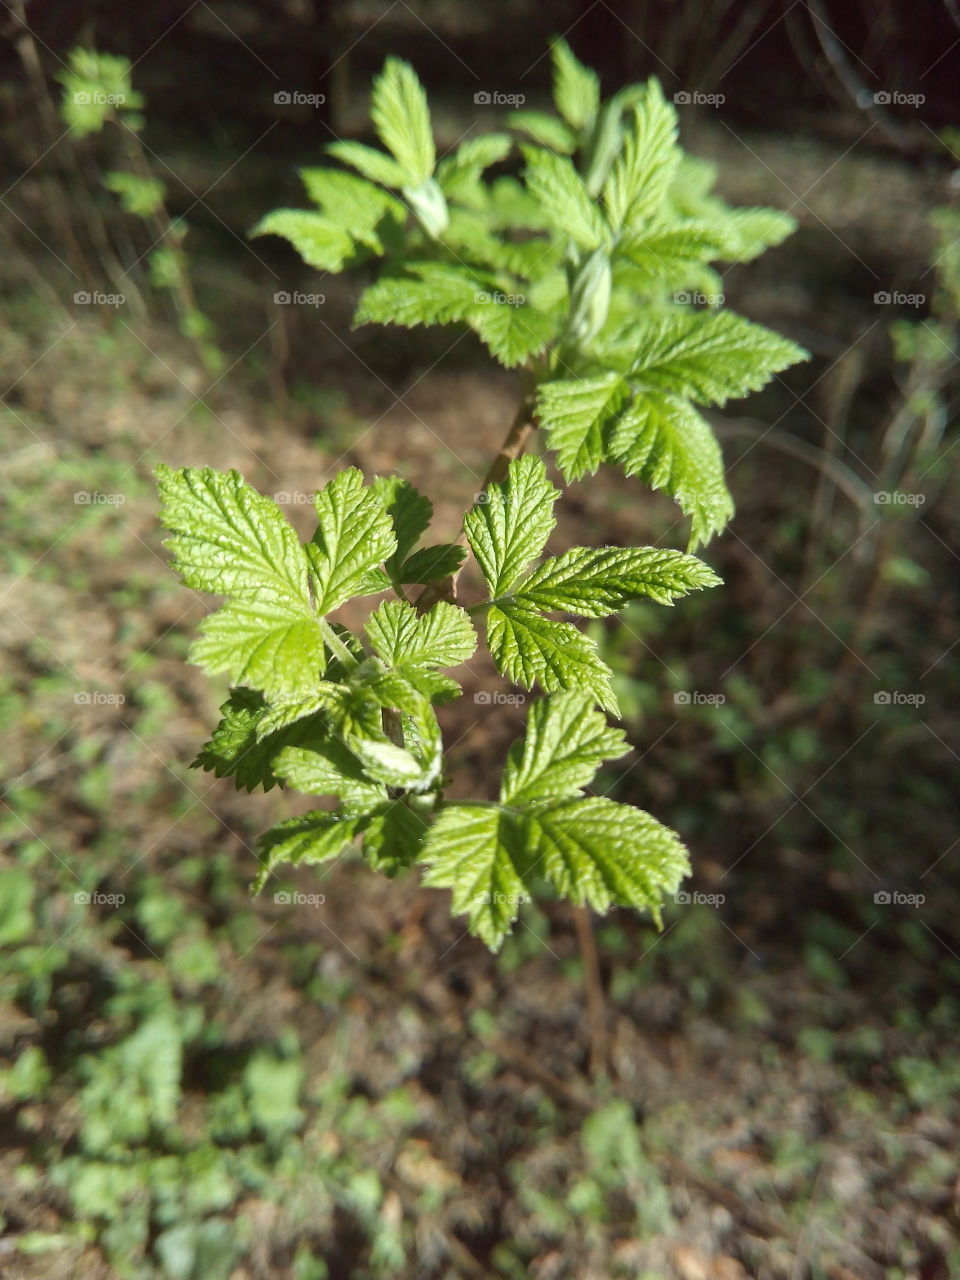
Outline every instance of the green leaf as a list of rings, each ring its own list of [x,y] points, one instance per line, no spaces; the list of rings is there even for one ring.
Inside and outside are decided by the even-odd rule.
[[[786,212],[764,208],[738,208],[728,210],[725,217],[716,224],[715,233],[722,241],[722,251],[718,256],[730,262],[744,262],[752,260],[765,250],[780,243],[797,228],[796,220]]]
[[[139,218],[149,218],[162,208],[165,196],[164,184],[156,178],[146,178],[130,172],[110,172],[103,175],[103,183],[106,188],[119,196],[124,211]]]
[[[630,601],[646,597],[664,605],[671,605],[674,599],[691,591],[720,584],[720,580],[707,565],[695,557],[672,549],[646,548],[590,548],[578,547],[543,562],[523,584],[515,598],[543,610],[551,610],[598,618],[618,612]]]
[[[305,693],[317,684],[325,669],[324,638],[317,618],[308,605],[292,605],[285,601],[265,601],[257,603],[233,600],[207,616],[200,625],[200,634],[190,647],[190,661],[212,674],[226,673],[233,684],[242,684],[270,695]]]
[[[273,234],[289,240],[306,264],[322,271],[338,272],[354,251],[355,241],[342,225],[315,211],[281,208],[267,214],[249,231],[251,237]]]
[[[369,776],[385,786],[414,790],[423,789],[426,782],[423,765],[409,750],[386,740],[351,737],[350,742],[351,749],[358,758]]]
[[[603,913],[615,904],[650,910],[659,926],[662,896],[674,894],[682,878],[690,872],[687,851],[675,833],[644,811],[600,796],[543,801],[530,807],[525,813],[524,832],[531,862],[544,873],[563,897]]]
[[[537,682],[547,692],[566,689],[577,689],[591,693],[599,704],[616,715],[620,713],[612,688],[610,671],[601,658],[596,643],[570,623],[553,621],[517,599],[489,607],[485,616],[488,647],[499,671],[511,681],[529,689]]]
[[[525,177],[527,188],[555,226],[567,234],[581,248],[591,250],[606,242],[608,231],[602,213],[589,194],[585,185],[570,159],[536,147],[524,146],[522,150],[526,160]]]
[[[386,570],[392,582],[398,585],[415,585],[446,577],[455,572],[465,558],[466,548],[453,544],[441,544],[413,550],[423,533],[429,526],[433,511],[431,502],[406,481],[397,476],[378,477],[372,485],[392,520],[397,541],[397,549],[385,563]]]
[[[402,797],[386,803],[365,819],[362,848],[365,859],[373,869],[391,872],[413,863],[418,856],[429,828],[424,813],[414,807],[416,800]]]
[[[575,689],[540,699],[530,709],[525,738],[511,746],[500,792],[501,803],[512,806],[537,800],[580,795],[582,788],[590,784],[600,766],[606,761],[621,757],[628,749],[623,731],[608,725],[604,716],[593,708],[593,700]]]
[[[691,223],[683,226],[655,229],[623,239],[618,251],[641,275],[634,274],[632,278],[635,285],[640,284],[643,276],[650,285],[660,281],[670,284],[687,282],[690,276],[704,263],[722,257],[723,241],[707,224]]]
[[[556,451],[558,465],[568,481],[596,471],[604,455],[605,428],[630,393],[626,379],[616,372],[606,372],[590,377],[552,381],[541,384],[538,390],[537,413],[541,425],[546,432],[550,447]]]
[[[482,301],[469,312],[468,322],[494,356],[507,367],[514,367],[527,361],[530,357],[543,351],[551,339],[556,336],[558,324],[554,318],[529,306],[501,303],[492,298]]]
[[[447,602],[438,602],[425,614],[419,615],[414,607],[405,601],[387,600],[372,613],[366,624],[366,633],[375,651],[388,667],[444,667],[455,666],[471,657],[476,650],[477,638],[474,626],[465,610]]]
[[[552,44],[553,78],[553,97],[557,109],[567,122],[576,130],[587,130],[592,124],[600,105],[600,83],[596,73],[579,62],[565,40],[558,39]]]
[[[422,879],[426,886],[452,889],[452,912],[468,915],[470,932],[482,939],[492,951],[498,950],[526,897],[521,870],[527,862],[522,829],[516,817],[495,807],[463,804],[446,807],[434,821],[419,859],[430,867]]]
[[[393,155],[403,173],[405,185],[417,187],[432,175],[435,163],[435,152],[428,105],[424,90],[413,69],[405,62],[392,56],[387,58],[382,71],[374,82],[371,103],[371,116],[381,141]]]
[[[367,323],[395,324],[404,327],[441,324],[465,320],[486,286],[473,275],[459,268],[437,264],[411,263],[406,265],[408,270],[417,272],[420,278],[394,277],[382,279],[364,291],[353,321],[355,326]]]
[[[339,140],[327,146],[328,152],[361,173],[365,178],[392,189],[401,189],[406,181],[404,171],[393,158],[376,149],[357,142]]]
[[[448,577],[456,572],[466,557],[466,548],[457,544],[439,544],[422,548],[415,552],[402,565],[396,580],[400,584],[421,585]]]
[[[273,757],[285,745],[305,742],[324,734],[316,719],[300,719],[299,723],[272,733],[262,741],[259,730],[269,710],[262,692],[240,687],[232,690],[228,699],[220,708],[221,718],[208,743],[201,750],[190,766],[214,773],[219,778],[233,776],[237,787],[251,791],[258,786],[268,791],[280,781],[272,767]]]
[[[363,819],[356,815],[337,812],[313,811],[305,815],[291,818],[278,823],[259,838],[256,850],[261,866],[252,889],[258,894],[277,865],[284,862],[297,866],[320,863],[334,858],[345,850],[357,834]]]
[[[575,134],[563,121],[548,113],[530,110],[518,110],[510,113],[507,118],[511,127],[526,133],[538,144],[561,154],[570,155],[577,149],[577,140]]]
[[[609,456],[620,463],[628,476],[637,474],[654,489],[664,488],[678,503],[684,513],[692,518],[690,550],[723,530],[733,514],[733,502],[725,482],[722,454],[712,429],[699,413],[685,399],[660,393],[649,392],[635,397],[620,417],[610,440]]]
[[[162,464],[156,470],[163,506],[161,519],[174,536],[165,543],[174,554],[174,566],[187,586],[215,594],[228,595],[251,602],[277,602],[298,608],[308,604],[307,559],[296,535],[275,502],[252,489],[236,471],[222,473],[209,468],[172,470]]]
[[[808,357],[805,351],[789,340],[732,312],[722,311],[687,311],[678,308],[636,323],[628,332],[638,351],[631,370],[646,385],[677,395],[685,395],[701,403],[723,405],[727,399],[740,397],[763,386],[773,374]]]
[[[663,207],[680,158],[677,142],[677,114],[675,108],[666,101],[658,81],[652,77],[643,88],[642,96],[634,108],[632,127],[626,135],[621,153],[613,165],[603,190],[603,196],[611,227],[641,226],[655,220]]]
[[[308,549],[318,611],[325,614],[354,597],[378,592],[389,586],[389,580],[377,567],[395,552],[397,543],[392,524],[379,495],[373,488],[364,486],[362,473],[356,468],[346,468],[314,496],[319,526]]]
[[[333,795],[341,800],[345,810],[354,813],[368,813],[387,798],[385,789],[367,777],[360,760],[342,744],[333,739],[312,745],[309,749],[294,746],[286,747],[278,752],[273,767],[275,775],[300,792],[311,795]]]
[[[303,168],[299,171],[309,197],[321,207],[324,216],[344,229],[352,239],[365,244],[377,252],[382,252],[382,245],[375,229],[387,214],[397,223],[402,223],[406,216],[406,210],[402,203],[371,182],[342,171],[328,168]]]
[[[436,177],[442,191],[450,198],[471,201],[478,195],[476,188],[481,175],[486,169],[502,160],[509,154],[513,141],[507,134],[491,133],[465,140],[454,153],[441,159],[437,166]]]
[[[531,560],[540,555],[554,526],[553,503],[559,495],[547,478],[543,459],[530,455],[510,461],[505,481],[490,485],[478,503],[465,517],[464,528],[470,545],[494,597],[508,593]]]

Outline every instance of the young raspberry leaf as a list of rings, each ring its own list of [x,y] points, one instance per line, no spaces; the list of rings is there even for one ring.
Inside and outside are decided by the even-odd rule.
[[[494,598],[507,594],[532,560],[540,555],[555,524],[553,504],[559,494],[547,478],[543,459],[529,455],[510,461],[506,480],[491,485],[465,518],[463,529]]]
[[[474,626],[465,610],[447,602],[438,602],[425,615],[419,615],[414,607],[405,601],[387,600],[368,619],[365,630],[374,650],[386,665],[404,670],[408,668],[435,668],[455,666],[471,657],[476,650],[477,638]]]
[[[402,797],[386,802],[364,818],[362,851],[365,859],[373,870],[382,870],[390,874],[416,860],[429,828],[425,814],[416,805],[418,797]]]
[[[630,370],[635,381],[666,393],[686,396],[699,403],[723,405],[728,399],[741,397],[766,385],[772,375],[809,356],[795,343],[730,311],[694,311],[677,308],[641,321],[630,327],[630,337],[638,352]]]
[[[465,548],[455,544],[440,544],[414,550],[421,536],[429,526],[433,511],[431,502],[400,476],[378,477],[371,486],[378,495],[392,520],[397,541],[396,552],[384,562],[389,579],[397,586],[422,584],[449,576],[458,569],[466,554]]]
[[[525,899],[521,868],[527,863],[523,834],[517,818],[495,806],[459,804],[443,809],[432,825],[420,857],[429,867],[422,881],[426,886],[452,889],[452,912],[467,915],[470,932],[481,938],[491,951],[497,951],[518,914],[518,907]]]
[[[305,263],[321,271],[339,272],[355,250],[356,241],[342,225],[315,211],[281,208],[266,214],[249,232],[250,236],[276,235],[287,240],[296,250]]]
[[[321,209],[324,216],[343,228],[354,240],[360,242],[377,252],[382,252],[382,245],[376,229],[386,215],[395,223],[401,225],[407,214],[402,203],[381,188],[366,180],[340,170],[325,168],[304,168],[299,171],[308,195]]]
[[[578,60],[565,39],[554,40],[551,51],[553,66],[553,97],[557,109],[570,126],[577,130],[587,130],[592,125],[600,105],[600,84],[597,74]]]
[[[189,652],[190,661],[203,668],[209,674],[226,673],[233,684],[242,684],[261,691],[269,697],[302,693],[314,687],[323,673],[325,665],[324,637],[317,618],[309,605],[290,606],[284,601],[267,601],[262,602],[230,601],[204,619]]]
[[[501,804],[513,806],[538,800],[580,795],[582,788],[588,786],[603,762],[623,756],[629,748],[622,730],[609,726],[604,716],[594,709],[593,701],[577,690],[552,694],[535,702],[529,713],[525,738],[514,743],[510,750],[500,792]]]
[[[163,506],[160,519],[173,536],[165,543],[174,555],[174,567],[188,587],[252,602],[275,601],[295,606],[308,605],[307,562],[298,537],[275,502],[254,490],[236,471],[221,473],[210,468],[173,470],[162,464],[156,470]]]
[[[397,540],[390,519],[379,496],[374,489],[364,486],[362,473],[356,468],[346,468],[314,496],[319,528],[306,549],[310,562],[317,610],[324,615],[353,597],[376,593],[389,587],[389,579],[379,566],[396,551]]]
[[[344,810],[356,813],[366,813],[388,798],[385,788],[369,778],[357,757],[342,744],[331,738],[308,748],[286,747],[278,752],[273,766],[276,776],[295,789],[307,795],[330,795],[338,797],[342,801]]]
[[[708,424],[687,400],[660,392],[646,392],[635,397],[618,420],[609,442],[608,456],[621,464],[627,476],[637,474],[654,489],[664,488],[692,520],[689,550],[693,549],[724,529],[733,514],[733,502],[725,481],[722,454],[714,433]]]
[[[359,142],[337,140],[327,146],[328,152],[353,168],[371,181],[392,189],[401,189],[406,181],[404,171],[396,160],[382,152]]]
[[[591,693],[599,704],[614,714],[620,713],[612,687],[611,672],[600,656],[596,643],[570,623],[549,620],[536,610],[516,600],[505,600],[500,604],[489,607],[486,614],[486,632],[488,647],[500,672],[508,679],[529,689],[538,683],[547,692],[566,689],[577,689]]]
[[[291,818],[277,824],[258,839],[256,849],[261,868],[253,885],[253,892],[257,893],[261,891],[274,868],[281,863],[289,863],[295,866],[315,864],[335,858],[349,846],[357,835],[363,819],[353,813],[314,811],[305,815]]]
[[[677,115],[675,107],[666,101],[658,80],[650,79],[643,88],[641,97],[634,107],[632,126],[626,135],[621,152],[611,169],[603,190],[603,199],[611,226],[617,229],[625,226],[634,228],[648,225],[659,217],[665,203],[681,155],[677,142]]]
[[[564,155],[571,155],[577,148],[577,137],[564,121],[544,112],[529,110],[518,110],[510,113],[507,118],[509,125],[513,128],[525,133],[541,146]]]
[[[541,425],[546,433],[550,447],[556,451],[558,464],[565,478],[570,481],[597,470],[604,453],[605,428],[628,397],[629,387],[624,377],[617,372],[604,372],[591,377],[545,382],[538,388],[537,413]]]
[[[578,247],[592,251],[608,240],[608,229],[602,214],[570,159],[533,146],[523,146],[523,153],[526,159],[525,178],[527,188],[554,226],[569,236]]]
[[[436,158],[427,99],[421,83],[410,65],[393,56],[387,58],[382,71],[374,81],[371,103],[371,117],[381,141],[394,157],[403,174],[404,185],[417,188],[432,175]]]
[[[599,618],[618,612],[630,601],[646,597],[664,605],[671,605],[675,598],[698,589],[719,585],[721,581],[706,564],[695,557],[672,549],[648,548],[588,548],[578,547],[544,561],[522,585],[514,599],[543,610],[570,613],[584,617]]]
[[[268,791],[280,781],[273,768],[274,757],[286,745],[324,739],[325,733],[323,726],[315,715],[300,717],[298,722],[266,735],[260,735],[259,731],[268,713],[268,704],[260,691],[240,687],[232,690],[229,698],[220,708],[221,718],[209,741],[198,754],[191,767],[214,773],[217,778],[233,777],[237,788],[251,791],[258,786]]]
[[[551,881],[561,896],[604,914],[614,904],[650,911],[659,926],[662,896],[674,894],[690,868],[687,852],[679,837],[644,811],[600,796],[539,801],[524,811],[524,834],[531,863]]]

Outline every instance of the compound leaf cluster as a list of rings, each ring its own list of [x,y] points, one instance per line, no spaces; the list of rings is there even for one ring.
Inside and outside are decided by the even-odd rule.
[[[776,210],[731,208],[712,192],[714,169],[678,147],[676,111],[654,79],[602,99],[599,78],[559,39],[552,48],[555,112],[513,111],[504,131],[474,135],[438,158],[425,91],[409,64],[391,56],[372,86],[371,117],[379,147],[341,139],[327,146],[330,163],[300,171],[311,208],[268,212],[252,232],[282,236],[320,273],[363,265],[368,279],[354,314],[355,325],[456,326],[472,331],[499,363],[523,369],[528,430],[537,429],[556,471],[539,455],[502,457],[466,514],[458,541],[431,538],[432,504],[405,479],[344,469],[315,494],[316,529],[303,543],[278,506],[233,472],[160,467],[158,475],[173,562],[187,586],[226,598],[202,623],[190,659],[233,685],[219,724],[194,764],[247,788],[282,786],[319,799],[317,809],[280,823],[259,840],[260,888],[277,865],[331,862],[358,844],[369,866],[392,874],[419,862],[427,884],[451,889],[453,909],[488,946],[498,949],[525,899],[542,887],[598,911],[626,905],[655,915],[689,867],[678,836],[648,814],[596,792],[596,771],[628,750],[622,733],[606,720],[618,711],[612,675],[600,647],[577,620],[609,618],[637,599],[665,606],[720,579],[692,550],[722,531],[733,512],[717,438],[702,411],[755,391],[805,354],[794,343],[722,307],[722,265],[746,261],[789,234],[793,220]],[[525,733],[508,753],[496,800],[450,801],[438,707],[462,693],[457,670],[474,659],[481,618],[488,651],[505,681],[540,695],[531,700]],[[671,496],[691,523],[686,547],[574,546],[548,555],[559,493],[552,475],[571,483],[593,473],[608,464]],[[456,579],[468,554],[475,560],[472,604],[461,606]]]

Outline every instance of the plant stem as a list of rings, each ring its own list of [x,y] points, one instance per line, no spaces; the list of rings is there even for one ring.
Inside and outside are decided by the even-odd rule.
[[[319,618],[318,622],[326,644],[348,671],[359,665],[359,661],[337,634],[329,622],[324,618]]]
[[[476,505],[480,498],[492,484],[502,481],[506,476],[510,462],[523,454],[536,428],[532,400],[528,394],[523,400],[497,454],[492,461],[482,482],[480,490],[472,506]],[[425,613],[440,600],[456,601],[456,582],[463,568],[463,562],[454,573],[445,578],[427,584],[415,602],[418,613]],[[465,528],[461,525],[461,531],[456,541],[457,545],[467,545]]]

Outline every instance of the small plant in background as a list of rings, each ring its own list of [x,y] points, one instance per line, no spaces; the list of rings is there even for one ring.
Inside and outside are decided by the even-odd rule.
[[[602,912],[617,904],[658,912],[689,868],[679,837],[645,812],[586,791],[600,766],[628,749],[603,713],[619,714],[609,670],[592,638],[558,615],[605,618],[642,598],[664,605],[720,580],[692,551],[724,528],[733,512],[716,438],[697,408],[743,396],[806,354],[793,343],[726,310],[688,305],[697,293],[723,302],[715,263],[747,260],[787,235],[793,222],[772,210],[733,210],[709,192],[713,171],[678,147],[676,113],[654,79],[601,102],[598,78],[559,41],[553,48],[556,116],[523,111],[511,123],[525,135],[522,178],[484,176],[514,149],[510,134],[479,135],[438,161],[425,94],[411,67],[391,57],[373,87],[371,116],[385,151],[343,140],[328,147],[345,168],[307,168],[302,177],[316,210],[275,210],[254,231],[290,239],[308,264],[329,272],[383,259],[380,274],[361,296],[355,323],[467,325],[501,364],[522,370],[522,403],[454,544],[426,542],[433,506],[406,479],[342,470],[315,496],[318,529],[303,545],[277,506],[233,472],[160,467],[159,480],[175,566],[188,586],[228,597],[204,622],[190,659],[235,685],[216,730],[195,763],[248,789],[284,784],[338,804],[282,822],[261,838],[259,888],[279,863],[323,863],[359,841],[369,866],[391,873],[422,863],[427,884],[452,889],[454,907],[491,949],[498,949],[538,875],[562,896]],[[442,737],[435,708],[462,692],[448,671],[474,656],[479,620],[498,671],[513,684],[545,694],[530,709],[525,736],[509,752],[497,801],[448,802]],[[544,439],[567,483],[611,463],[672,496],[691,523],[687,551],[648,547],[580,547],[543,559],[558,496],[542,458],[523,454],[536,438]],[[385,591],[396,596],[377,605],[358,634],[332,620],[341,605]],[[483,575],[484,597],[466,605],[457,594],[458,575],[469,550]]]
[[[194,296],[184,244],[188,226],[180,219],[171,217],[165,204],[165,185],[154,173],[140,135],[143,124],[144,97],[132,88],[130,60],[79,47],[72,50],[66,66],[58,75],[63,87],[61,114],[72,135],[79,140],[103,133],[109,124],[118,132],[120,143],[117,162],[126,166],[100,173],[102,185],[118,197],[123,212],[143,222],[151,237],[151,246],[146,255],[150,284],[172,297],[181,333],[194,343],[205,367],[213,373],[223,369],[224,360],[214,341],[211,323],[198,307]],[[130,267],[114,284],[119,288],[129,276]]]

